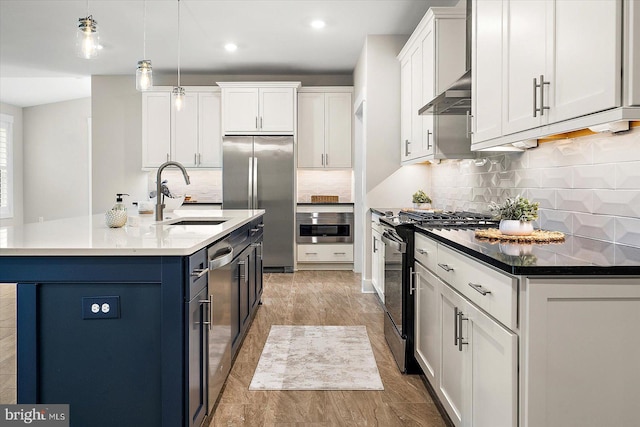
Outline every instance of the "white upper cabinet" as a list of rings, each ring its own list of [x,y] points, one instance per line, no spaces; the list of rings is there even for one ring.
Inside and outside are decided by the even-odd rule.
[[[221,167],[221,96],[218,88],[193,87],[186,90],[183,109],[179,112],[175,110],[171,88],[155,88],[159,91],[147,92],[142,93],[143,117],[143,168],[155,168],[169,160],[178,161],[186,167],[193,168],[198,167],[217,168]]]
[[[470,153],[470,139],[467,133],[465,116],[448,116],[418,115],[419,110],[463,75],[465,71],[465,11],[460,8],[430,8],[398,56],[401,66],[401,162],[405,164],[434,159],[473,157]]]
[[[146,168],[157,167],[170,159],[171,151],[171,91],[165,91],[163,92],[146,92],[142,93],[142,167]]]
[[[623,23],[623,0],[596,0],[580,3],[579,8],[573,0],[473,0],[473,105],[473,148],[480,149],[567,132],[617,120],[627,120],[640,117],[640,110],[623,103],[623,86],[631,87],[636,66],[630,59],[638,55],[640,48],[632,39],[633,28],[638,26],[638,19],[628,19]],[[633,18],[640,14],[633,5],[625,3]]]
[[[296,90],[301,84],[297,82],[256,82],[242,83],[217,82],[222,89],[222,101],[223,135],[236,135],[249,134],[262,135],[266,134],[293,135],[295,130],[296,94]]]
[[[298,168],[352,168],[352,87],[315,87],[313,88],[302,88],[298,96]]]

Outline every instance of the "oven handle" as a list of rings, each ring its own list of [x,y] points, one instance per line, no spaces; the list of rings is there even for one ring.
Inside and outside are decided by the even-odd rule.
[[[383,242],[391,247],[401,253],[406,253],[406,243],[397,241],[397,240],[390,238],[388,234],[385,231],[381,237],[382,242]]]

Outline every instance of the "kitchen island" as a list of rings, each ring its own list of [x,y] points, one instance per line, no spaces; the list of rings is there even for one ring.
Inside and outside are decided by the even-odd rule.
[[[220,387],[219,375],[211,370],[228,371],[231,359],[220,354],[236,352],[257,308],[262,290],[261,240],[263,210],[177,210],[158,223],[150,217],[140,216],[138,225],[112,229],[105,226],[104,215],[86,216],[11,227],[0,227],[0,283],[17,283],[17,332],[18,404],[70,404],[70,426],[197,426],[212,409]],[[224,258],[229,290],[222,299],[227,306],[225,319],[216,318],[211,295],[218,293],[218,276],[207,270]],[[222,330],[228,332],[229,348],[223,350],[213,337]],[[221,244],[227,252],[212,252]]]

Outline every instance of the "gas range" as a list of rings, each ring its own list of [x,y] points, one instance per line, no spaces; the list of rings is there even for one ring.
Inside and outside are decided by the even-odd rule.
[[[417,225],[428,228],[441,229],[469,229],[497,227],[500,221],[495,219],[489,214],[463,211],[448,212],[450,211],[431,211],[411,210],[401,210],[395,215],[386,215],[383,220],[386,223],[395,227],[401,225]]]

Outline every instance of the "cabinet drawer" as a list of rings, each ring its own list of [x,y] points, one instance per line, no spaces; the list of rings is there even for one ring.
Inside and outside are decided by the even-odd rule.
[[[437,242],[419,233],[415,233],[415,249],[414,254],[415,260],[420,262],[423,265],[432,271],[436,272],[437,264],[437,250],[438,246]]]
[[[501,273],[443,245],[438,245],[437,274],[445,281],[482,309],[511,329],[517,329],[517,290],[516,279]]]
[[[189,279],[188,277],[189,289],[187,299],[189,300],[199,293],[202,289],[206,287],[208,282],[207,266],[207,252],[205,248],[188,257],[188,269]]]
[[[353,262],[353,244],[299,244],[297,247],[297,260],[300,262],[323,262],[327,263],[344,262]]]

